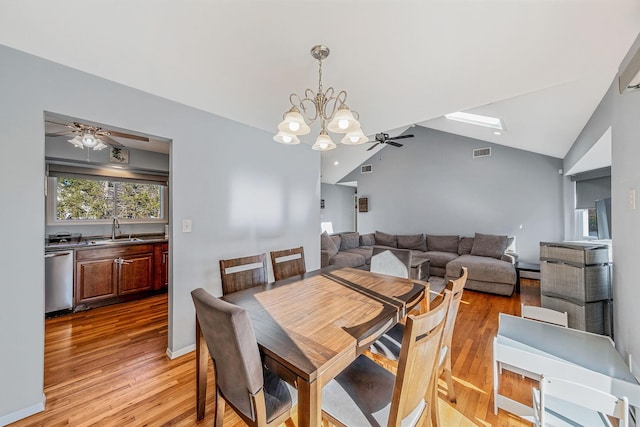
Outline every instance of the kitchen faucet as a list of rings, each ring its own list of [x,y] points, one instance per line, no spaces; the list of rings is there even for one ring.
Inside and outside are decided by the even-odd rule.
[[[112,224],[112,228],[111,239],[114,240],[116,239],[116,229],[119,229],[120,227],[119,222],[117,216],[114,216],[113,219]]]

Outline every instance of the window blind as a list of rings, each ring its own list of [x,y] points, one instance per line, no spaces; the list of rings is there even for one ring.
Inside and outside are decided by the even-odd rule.
[[[584,209],[595,208],[595,201],[611,197],[611,176],[604,176],[606,177],[601,177],[576,181],[576,209]]]

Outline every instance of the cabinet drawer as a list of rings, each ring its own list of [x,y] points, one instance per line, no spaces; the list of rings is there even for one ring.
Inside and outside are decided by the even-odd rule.
[[[601,301],[579,304],[553,296],[543,294],[541,297],[541,306],[543,307],[562,312],[567,312],[568,316],[568,327],[598,334],[605,334],[605,326],[609,326],[609,321],[605,322],[605,317],[609,308],[609,301]]]
[[[578,267],[563,263],[541,262],[541,273],[540,288],[542,293],[562,295],[569,299],[573,299],[584,302],[591,302],[610,299],[610,265],[605,265]]]
[[[76,260],[83,260],[107,258],[117,258],[123,256],[134,255],[146,253],[153,253],[154,246],[151,244],[137,244],[133,245],[128,245],[103,248],[97,248],[77,250],[76,253]]]

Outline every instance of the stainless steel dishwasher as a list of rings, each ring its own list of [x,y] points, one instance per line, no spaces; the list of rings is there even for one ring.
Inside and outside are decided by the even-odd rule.
[[[73,251],[53,251],[49,252],[45,251],[45,314],[65,310],[71,310],[73,307]]]

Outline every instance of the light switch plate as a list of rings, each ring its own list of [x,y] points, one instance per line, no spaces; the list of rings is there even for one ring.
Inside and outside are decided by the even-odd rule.
[[[184,233],[188,233],[192,232],[192,221],[189,219],[184,219],[182,223],[182,230]]]

